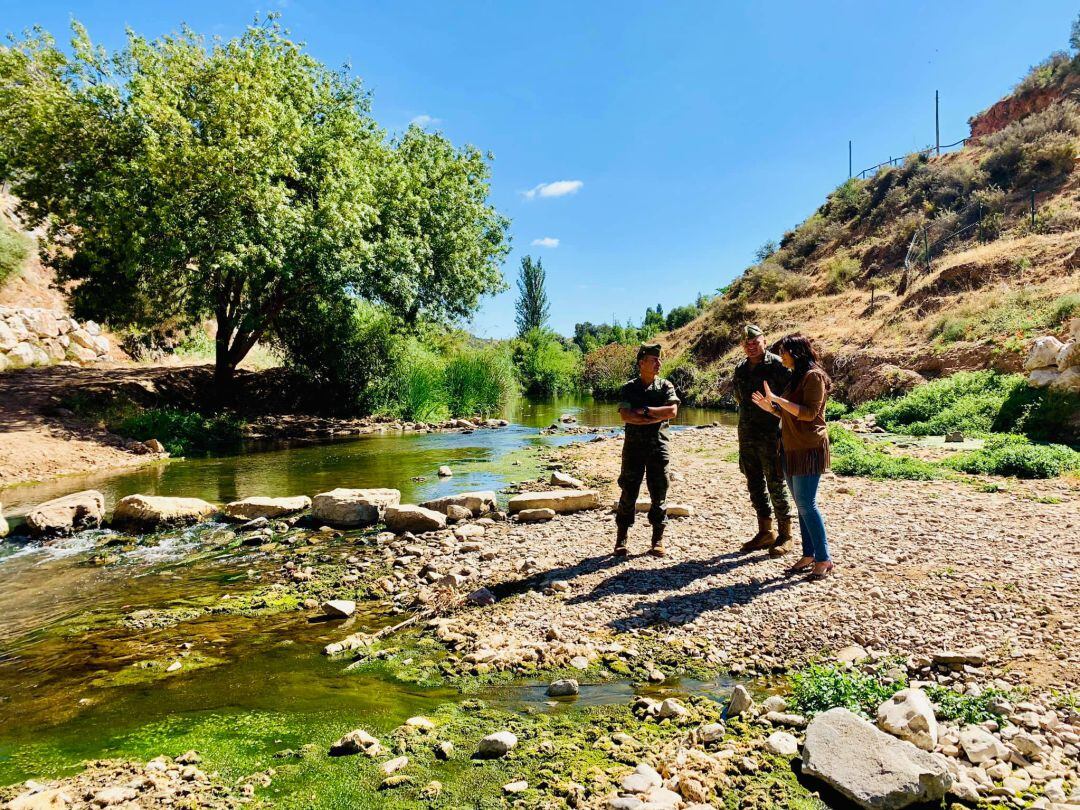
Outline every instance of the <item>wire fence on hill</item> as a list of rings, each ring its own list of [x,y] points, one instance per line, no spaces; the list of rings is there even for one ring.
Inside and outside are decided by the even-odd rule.
[[[932,152],[940,155],[942,150],[951,149],[957,147],[962,147],[968,142],[969,138],[964,138],[956,142],[945,145],[932,145],[920,150],[902,155],[898,157],[890,157],[888,160],[863,170],[856,175],[859,179],[864,179],[875,174],[883,168],[901,165],[910,158],[914,158],[925,155],[929,156]]]

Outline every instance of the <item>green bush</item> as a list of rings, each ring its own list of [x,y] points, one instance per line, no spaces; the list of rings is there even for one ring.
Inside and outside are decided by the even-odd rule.
[[[171,408],[150,408],[132,413],[110,427],[121,435],[141,441],[157,438],[173,456],[196,455],[235,449],[241,441],[243,423],[232,414],[222,414],[207,416],[194,412]]]
[[[987,155],[981,163],[991,182],[1003,188],[1016,188],[1063,178],[1070,172],[1076,160],[1075,138],[1080,135],[1080,105],[1072,101],[1064,101],[1011,123],[1003,129],[984,138]]]
[[[827,261],[825,265],[827,282],[826,288],[829,293],[838,293],[849,287],[854,280],[858,278],[861,272],[861,267],[859,262],[842,251]]]
[[[571,392],[580,388],[582,372],[582,354],[575,344],[566,347],[554,332],[544,329],[535,329],[512,342],[513,361],[522,389],[533,395],[552,396]]]
[[[826,402],[825,414],[826,420],[830,421],[838,419],[850,413],[850,407],[846,404],[838,400],[831,399]]]
[[[28,239],[5,221],[0,220],[0,286],[18,271],[28,256],[30,248]]]
[[[906,674],[894,679],[887,677],[885,673],[889,666],[885,664],[870,672],[848,671],[834,665],[812,664],[791,676],[792,700],[802,714],[810,716],[841,706],[863,716],[875,718],[879,706],[897,692],[907,687]]]
[[[834,474],[845,476],[861,476],[876,479],[930,480],[942,477],[941,470],[934,464],[910,457],[889,455],[878,450],[849,430],[834,424],[828,427],[831,450],[831,464]]]
[[[751,268],[739,280],[739,292],[749,299],[768,302],[793,300],[808,295],[811,285],[808,278],[784,267],[772,260],[768,260]]]
[[[1080,293],[1062,295],[1055,300],[1051,306],[1050,315],[1052,325],[1061,325],[1071,318],[1080,315]]]
[[[924,690],[934,705],[936,717],[940,720],[957,721],[964,725],[971,725],[997,719],[1000,715],[991,708],[995,702],[1012,700],[1009,692],[991,688],[986,690],[977,696],[963,695],[949,688],[933,685],[924,688]]]
[[[446,358],[444,372],[446,400],[450,413],[455,416],[486,415],[501,410],[516,390],[513,365],[509,353],[504,346],[497,345],[481,348],[461,348]]]
[[[954,469],[974,474],[1014,476],[1019,478],[1042,479],[1057,477],[1066,472],[1080,469],[1080,452],[1063,445],[1032,444],[1026,437],[1012,434],[1003,434],[990,437],[981,449],[956,455],[945,460],[945,464]]]

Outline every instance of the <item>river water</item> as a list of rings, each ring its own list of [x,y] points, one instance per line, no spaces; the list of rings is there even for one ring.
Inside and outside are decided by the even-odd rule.
[[[108,565],[91,564],[109,534],[93,531],[44,546],[13,539],[0,547],[0,737],[0,784],[69,771],[85,759],[109,757],[147,758],[192,747],[264,755],[306,742],[314,729],[363,726],[383,730],[458,696],[447,689],[423,689],[370,675],[343,672],[344,664],[317,654],[323,645],[353,631],[386,625],[393,617],[373,613],[331,626],[295,612],[258,616],[205,616],[170,627],[130,631],[117,620],[135,610],[201,604],[229,593],[242,594],[271,566],[258,551],[244,548],[215,549],[212,534],[221,527],[206,526],[161,534],[144,543],[110,548]],[[512,426],[463,434],[376,434],[328,444],[288,447],[237,456],[173,461],[132,472],[75,477],[0,491],[7,515],[17,515],[46,499],[91,487],[104,491],[109,502],[134,492],[200,497],[218,503],[252,495],[310,495],[336,487],[386,486],[401,489],[404,502],[415,502],[449,492],[498,488],[541,472],[527,448],[592,438],[588,435],[538,434],[565,413],[575,414],[578,426],[609,427],[618,419],[613,406],[583,398],[542,402],[519,400],[506,415]],[[487,691],[484,699],[549,711],[541,686]],[[578,704],[624,700],[631,692],[629,683],[584,686]],[[683,408],[677,426],[731,421],[731,413]],[[161,678],[160,670],[140,669],[148,659],[164,664],[177,659],[187,641],[195,645],[181,672]],[[727,683],[684,685],[701,691],[723,690]],[[442,463],[453,467],[454,477],[440,480],[435,472]]]

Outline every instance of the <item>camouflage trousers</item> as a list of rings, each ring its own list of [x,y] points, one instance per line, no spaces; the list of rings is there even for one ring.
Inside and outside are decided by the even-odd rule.
[[[654,526],[663,526],[667,524],[666,501],[669,485],[669,449],[666,437],[658,435],[645,437],[625,437],[623,446],[621,470],[618,483],[622,491],[616,511],[616,524],[620,527],[630,527],[635,523],[636,505],[643,478],[647,483],[651,504],[648,514],[649,523]]]
[[[758,434],[739,434],[739,468],[745,477],[747,489],[754,509],[759,519],[771,519],[774,509],[777,519],[791,519],[791,509],[784,478],[778,464],[779,437],[772,433]]]

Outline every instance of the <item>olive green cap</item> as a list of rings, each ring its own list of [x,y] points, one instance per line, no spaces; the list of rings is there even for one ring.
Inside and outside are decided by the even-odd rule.
[[[637,358],[639,361],[646,356],[654,356],[660,359],[661,355],[661,346],[658,342],[654,344],[641,344],[637,354]]]
[[[744,340],[750,340],[763,335],[763,331],[757,325],[751,324],[747,324],[744,328]]]

